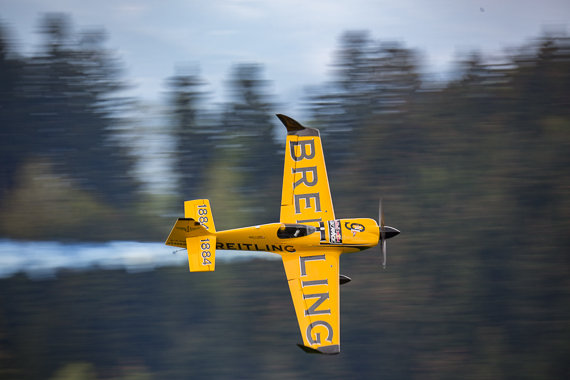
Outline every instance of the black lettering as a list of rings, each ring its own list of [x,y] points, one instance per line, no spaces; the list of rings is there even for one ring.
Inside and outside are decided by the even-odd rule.
[[[285,248],[285,250],[291,253],[297,252],[296,251],[296,250],[293,246],[289,245],[287,245],[283,248]]]
[[[258,251],[265,251],[263,249],[259,249],[258,245],[257,244],[253,244],[255,245],[255,250]]]
[[[300,208],[300,200],[303,199],[305,200],[305,208],[311,208],[311,201],[310,201],[313,197],[315,200],[315,212],[321,212],[320,198],[320,194],[318,193],[310,193],[306,194],[295,194],[294,197],[295,211],[296,215],[301,213]]]
[[[283,247],[281,245],[275,246],[277,245],[272,245],[272,251],[281,251],[281,252],[283,251]]]
[[[244,243],[244,246],[246,246],[247,250],[251,250],[251,248],[249,248],[253,245],[251,244]]]
[[[227,248],[228,250],[233,249],[235,249],[234,246],[235,243],[226,243]]]
[[[315,157],[315,148],[314,141],[312,138],[311,140],[297,141],[290,141],[290,150],[291,158],[295,161],[300,161],[304,159],[311,159]],[[299,146],[300,151],[300,155],[296,157],[295,151],[295,147]],[[311,153],[307,154],[305,147],[307,145],[309,145]]]
[[[238,249],[241,250],[242,248],[241,249],[241,244],[238,243]]]
[[[218,242],[217,244],[216,242],[216,249],[224,249],[224,243],[222,243]]]
[[[302,177],[294,183],[293,189],[294,188],[303,183],[308,187],[311,187],[317,184],[318,180],[317,172],[317,168],[315,165],[314,167],[298,168],[292,168],[292,173],[294,174],[301,173]],[[307,176],[307,172],[311,172],[312,174],[312,181],[308,181]]]
[[[330,315],[331,314],[331,310],[330,309],[324,310],[316,310],[322,303],[328,299],[329,299],[329,293],[327,292],[328,293],[310,294],[303,295],[303,299],[306,299],[319,298],[317,301],[306,310],[305,311],[305,316],[321,315],[326,314]]]

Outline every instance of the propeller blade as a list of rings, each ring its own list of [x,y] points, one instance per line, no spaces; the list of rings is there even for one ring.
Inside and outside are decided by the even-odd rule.
[[[383,210],[382,205],[382,198],[380,198],[379,209],[379,244],[381,247],[383,258],[383,267],[385,270],[387,260],[386,258],[387,254],[386,251],[386,240],[395,236],[400,233],[400,231],[392,227],[385,225]]]
[[[383,269],[385,269],[386,265],[386,239],[385,226],[383,210],[382,205],[382,198],[380,198],[379,205],[379,216],[380,226],[379,230],[380,234],[380,241],[383,257]]]
[[[383,260],[383,269],[387,268],[386,267],[386,240],[383,240],[382,244]]]
[[[380,225],[382,228],[383,229],[385,225],[384,221],[384,217],[382,205],[382,198],[380,198],[379,205],[379,217]]]

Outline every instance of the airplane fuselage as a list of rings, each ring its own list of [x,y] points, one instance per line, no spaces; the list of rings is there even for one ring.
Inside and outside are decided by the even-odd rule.
[[[356,219],[339,219],[328,222],[315,222],[299,224],[291,224],[273,223],[215,232],[217,238],[216,249],[250,251],[263,251],[284,255],[299,251],[308,252],[315,250],[329,249],[345,253],[356,252],[368,249],[378,244],[379,232],[377,223],[373,219],[360,218]]]

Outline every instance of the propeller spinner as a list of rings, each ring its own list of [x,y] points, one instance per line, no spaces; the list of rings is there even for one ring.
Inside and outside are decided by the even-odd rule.
[[[382,206],[382,199],[380,199],[379,208],[379,219],[380,223],[379,230],[379,242],[381,246],[383,257],[383,267],[385,270],[386,264],[386,240],[395,236],[401,232],[394,228],[389,226],[385,226],[384,217]]]

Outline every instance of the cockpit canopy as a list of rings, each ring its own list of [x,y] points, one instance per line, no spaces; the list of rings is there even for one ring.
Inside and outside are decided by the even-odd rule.
[[[316,232],[316,227],[307,225],[299,224],[284,224],[278,229],[277,234],[278,238],[282,239],[286,239],[297,238],[310,235]]]

